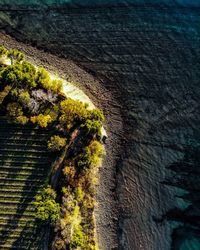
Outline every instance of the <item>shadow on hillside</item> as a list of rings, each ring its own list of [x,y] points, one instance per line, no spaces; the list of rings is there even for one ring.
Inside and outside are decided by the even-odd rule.
[[[6,217],[6,209],[5,205],[9,204],[8,213],[11,206],[12,198],[9,199],[8,203],[4,203],[4,207],[2,217],[5,216],[6,219],[2,218],[5,224],[0,223],[0,245],[9,244],[9,240],[12,239],[12,246],[20,247],[20,249],[42,249],[40,244],[44,235],[44,231],[41,225],[36,221],[34,217],[29,217],[24,214],[27,210],[28,207],[34,199],[34,197],[42,187],[44,185],[48,175],[48,170],[50,170],[50,160],[51,158],[48,152],[42,156],[34,159],[36,164],[36,168],[29,169],[29,173],[26,178],[19,174],[22,170],[20,168],[14,169],[14,166],[31,166],[30,162],[26,162],[31,159],[29,153],[25,150],[28,149],[33,149],[34,142],[34,136],[31,135],[32,127],[30,127],[30,134],[27,129],[26,131],[21,129],[15,128],[15,132],[22,132],[22,135],[17,139],[16,133],[13,137],[13,126],[6,126],[6,133],[2,134],[3,130],[0,130],[0,138],[5,137],[5,138],[0,145],[0,166],[9,166],[7,173],[0,174],[0,179],[2,178],[0,185],[2,194],[5,195],[4,189],[8,187],[11,188],[13,182],[13,189],[17,190],[17,186],[21,187],[19,199],[17,201],[16,208],[13,214]],[[26,142],[22,145],[26,148],[19,152],[11,153],[12,150],[8,153],[4,151],[9,142],[18,143],[23,138],[27,138]],[[37,137],[44,139],[41,143],[41,145],[46,145],[47,136],[42,137],[40,133],[37,132]],[[17,229],[20,228],[21,223],[23,223],[23,228],[13,238],[13,232],[17,233]],[[25,179],[20,182],[20,178],[24,178]],[[20,149],[20,145],[15,147]],[[40,164],[44,167],[40,169]],[[12,194],[12,192],[8,192],[7,194]],[[33,141],[29,141],[32,137]],[[37,176],[38,174],[42,174],[41,176]],[[14,192],[12,196],[16,196]],[[42,181],[37,183],[37,180]],[[5,185],[10,182],[10,185]],[[8,196],[4,199],[7,200]],[[25,154],[22,154],[23,150]],[[48,133],[45,134],[49,136]]]

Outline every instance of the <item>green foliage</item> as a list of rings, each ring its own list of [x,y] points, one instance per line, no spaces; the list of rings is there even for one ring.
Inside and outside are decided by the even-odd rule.
[[[25,86],[29,86],[27,87],[33,88],[37,86],[37,84],[35,80],[36,74],[36,70],[34,66],[30,63],[26,61],[23,61],[21,65],[21,71],[23,75],[23,79],[22,84]]]
[[[74,122],[79,121],[85,120],[88,115],[88,111],[83,103],[72,99],[70,98],[68,98],[60,103],[61,111],[62,115],[60,116],[59,121],[67,128],[71,127],[74,123]]]
[[[90,155],[91,166],[94,167],[96,167],[100,165],[102,158],[105,152],[103,147],[101,143],[99,141],[95,140],[94,140],[90,143],[89,147]]]
[[[70,244],[70,248],[73,249],[85,249],[86,243],[86,237],[82,230],[81,226],[77,227],[76,227],[73,233],[72,238]]]
[[[13,99],[18,100],[19,92],[20,94],[20,89],[17,87],[13,88],[12,87],[11,94],[13,98],[11,99],[15,98]]]
[[[10,65],[6,67],[1,71],[0,80],[3,84],[7,85],[16,86],[20,86],[23,82],[23,74],[21,70],[21,66],[20,64],[16,64],[14,65]]]
[[[93,140],[88,147],[85,147],[82,153],[78,156],[77,161],[77,166],[80,170],[85,169],[92,167],[96,167],[100,165],[102,157],[104,153],[104,150],[101,143],[96,140]]]
[[[84,192],[82,187],[81,186],[77,186],[79,187],[75,188],[74,192],[75,192],[76,199],[78,203],[82,202],[84,198],[85,194],[85,192]]]
[[[31,97],[30,99],[30,95],[28,91],[24,90],[20,92],[19,97],[19,101],[25,106],[29,104]]]
[[[3,84],[14,86],[24,87],[27,86],[31,88],[36,87],[35,76],[35,70],[34,66],[29,63],[25,61],[21,62],[23,63],[16,63],[12,65],[10,65],[6,67],[1,71],[0,80],[1,80]]]
[[[59,136],[54,135],[56,136],[52,136],[48,142],[48,149],[51,151],[60,151],[64,146],[65,148],[66,142],[66,138],[63,138]]]
[[[63,81],[58,79],[54,79],[53,81],[52,79],[49,89],[56,93],[60,92],[62,88],[63,84]]]
[[[11,64],[14,64],[16,62],[20,62],[24,60],[25,56],[24,54],[19,51],[15,49],[10,49],[7,54],[7,55],[10,59],[11,60]]]
[[[81,170],[83,170],[90,167],[91,163],[91,156],[90,151],[88,147],[85,147],[83,151],[84,152],[80,154],[77,160],[77,167]]]
[[[104,122],[105,118],[102,111],[100,109],[96,108],[97,109],[90,110],[89,115],[90,113],[90,120],[95,120],[101,122],[101,123]]]
[[[96,134],[99,136],[101,136],[101,132],[102,124],[101,122],[97,120],[93,120],[87,119],[81,126],[86,129],[87,133]]]
[[[35,213],[36,218],[41,220],[44,221],[48,221],[52,223],[55,223],[60,217],[60,205],[55,201],[56,197],[56,194],[54,190],[49,186],[48,187],[43,189],[41,194],[39,194],[35,196],[35,200],[33,203],[35,207],[36,211],[36,215]]]
[[[49,125],[49,122],[50,124],[53,120],[50,115],[46,115],[40,114],[37,116],[32,116],[30,119],[33,124],[38,124],[40,127],[45,128]]]
[[[16,122],[23,125],[27,124],[29,120],[29,118],[23,115],[18,116],[16,118]]]
[[[36,81],[39,86],[45,89],[49,89],[50,83],[50,78],[49,74],[45,69],[41,67],[41,68],[38,69],[36,77]]]
[[[36,81],[39,86],[47,90],[50,90],[54,92],[55,93],[57,93],[61,91],[63,82],[61,81],[63,80],[57,79],[51,80],[50,78],[50,74],[43,68],[39,68],[36,75]]]
[[[9,103],[7,106],[7,111],[9,116],[13,118],[20,116],[24,115],[23,114],[22,108],[20,104],[16,102],[12,102],[14,103]]]

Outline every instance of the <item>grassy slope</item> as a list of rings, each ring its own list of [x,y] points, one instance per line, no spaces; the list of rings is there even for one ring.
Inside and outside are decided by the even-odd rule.
[[[4,118],[0,117],[0,249],[41,249],[41,245],[43,234],[41,227],[36,222],[33,213],[33,207],[31,203],[34,197],[38,191],[45,183],[48,172],[50,169],[50,164],[51,160],[50,156],[46,151],[46,142],[49,135],[48,131],[33,128],[29,126],[22,127],[21,125],[8,124]]]

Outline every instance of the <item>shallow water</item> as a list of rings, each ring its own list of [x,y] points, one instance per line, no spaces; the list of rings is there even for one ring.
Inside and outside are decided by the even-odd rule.
[[[116,7],[58,9],[31,11],[21,11],[1,12],[0,27],[16,38],[56,54],[70,58],[100,79],[109,92],[110,90],[118,102],[123,118],[124,128],[121,140],[123,151],[119,153],[120,159],[117,165],[116,191],[119,201],[120,212],[118,236],[119,249],[126,250],[195,250],[200,249],[200,130],[199,102],[200,94],[200,20],[199,1],[179,0],[175,1],[134,1],[135,5]]]

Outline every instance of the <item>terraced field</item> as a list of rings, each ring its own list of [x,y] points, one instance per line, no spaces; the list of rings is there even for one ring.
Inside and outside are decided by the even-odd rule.
[[[52,158],[46,149],[46,141],[50,134],[48,130],[42,130],[28,126],[21,127],[20,125],[8,124],[4,117],[0,117],[0,250],[9,249],[42,249],[42,243],[44,235],[44,228],[35,220],[32,202],[35,196],[46,182],[49,171]]]

